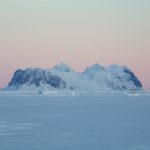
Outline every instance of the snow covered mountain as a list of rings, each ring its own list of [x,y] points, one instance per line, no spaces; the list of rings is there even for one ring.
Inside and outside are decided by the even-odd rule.
[[[11,81],[8,85],[8,89],[18,89],[31,90],[39,88],[42,89],[48,89],[55,88],[62,89],[66,88],[67,85],[66,84],[59,76],[55,75],[54,75],[48,70],[43,69],[39,68],[27,68],[29,69],[22,70],[18,70],[15,72],[13,77]]]
[[[80,73],[75,72],[71,67],[64,63],[61,63],[50,69],[34,68],[30,68],[23,70],[17,70],[14,74],[14,75],[7,88],[5,89],[14,90],[47,90],[45,91],[54,90],[69,90],[86,91],[90,91],[111,90],[137,90],[142,89],[142,85],[141,83],[132,71],[130,70],[125,66],[112,65],[106,68],[98,64],[92,65],[93,66],[86,68],[84,72]]]
[[[130,70],[125,66],[112,65],[105,68],[101,66],[98,64],[97,64],[92,66],[88,68],[87,68],[83,74],[93,81],[100,85],[101,85],[101,87],[108,89],[110,88],[114,90],[135,90],[143,88],[141,83],[132,71]]]

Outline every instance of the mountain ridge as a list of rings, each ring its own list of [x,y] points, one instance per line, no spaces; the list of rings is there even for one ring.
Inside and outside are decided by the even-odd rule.
[[[142,85],[141,83],[134,73],[126,66],[122,66],[116,65],[114,64],[107,67],[104,67],[98,64],[98,63],[86,68],[83,72],[76,72],[68,65],[64,63],[61,63],[49,69],[37,68],[28,68],[23,70],[21,69],[16,70],[13,76],[6,89],[9,90],[41,90],[51,91],[52,90],[70,90],[87,91],[91,91],[112,90],[117,90],[121,91],[126,90],[138,90],[142,89]]]

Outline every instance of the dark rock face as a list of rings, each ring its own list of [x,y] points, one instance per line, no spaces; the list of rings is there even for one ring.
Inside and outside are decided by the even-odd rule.
[[[115,79],[113,82],[113,80],[109,83],[111,83],[110,86],[111,87],[115,90],[121,90],[119,91],[128,90],[138,90],[142,89],[142,85],[140,81],[139,80],[135,75],[129,68],[125,67],[126,68],[122,67],[121,69],[122,71],[120,72],[122,72],[119,76],[119,73],[113,74],[113,75]],[[134,86],[130,87],[128,86],[132,83]]]
[[[125,74],[126,72],[129,76],[129,78],[128,79],[133,82],[136,87],[141,88],[142,88],[142,84],[141,83],[137,78],[133,72],[126,68],[124,70]]]
[[[29,69],[31,68],[24,70],[18,70],[15,72],[13,77],[11,81],[8,86],[9,87],[15,87],[16,89],[20,87],[21,86],[26,85],[30,86],[28,85],[36,85],[34,86],[39,87],[42,85],[40,84],[45,84],[50,85],[55,88],[66,88],[66,84],[61,78],[56,75],[51,75],[53,74],[49,71],[42,69],[34,68],[36,69]]]

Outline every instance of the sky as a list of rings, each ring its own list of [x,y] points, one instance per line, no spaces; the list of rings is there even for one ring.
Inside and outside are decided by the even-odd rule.
[[[106,66],[112,64],[127,65],[138,77],[146,89],[150,89],[150,12],[150,0],[0,0],[0,88],[6,87],[8,83],[11,79],[15,70],[19,68],[38,67],[49,68],[59,63],[64,62],[69,64],[75,71],[83,71],[86,67],[96,63]]]

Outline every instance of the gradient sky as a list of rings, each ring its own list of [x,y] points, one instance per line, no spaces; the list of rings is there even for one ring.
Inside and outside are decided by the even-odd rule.
[[[15,70],[19,68],[34,67],[40,67],[49,68],[61,62],[65,62],[72,66],[73,69],[77,71],[83,71],[85,67],[95,63],[99,63],[105,66],[115,63],[117,64],[126,65],[135,72],[135,73],[142,82],[145,88],[150,88],[150,11],[150,0],[0,0],[0,88],[5,87],[11,78]]]

